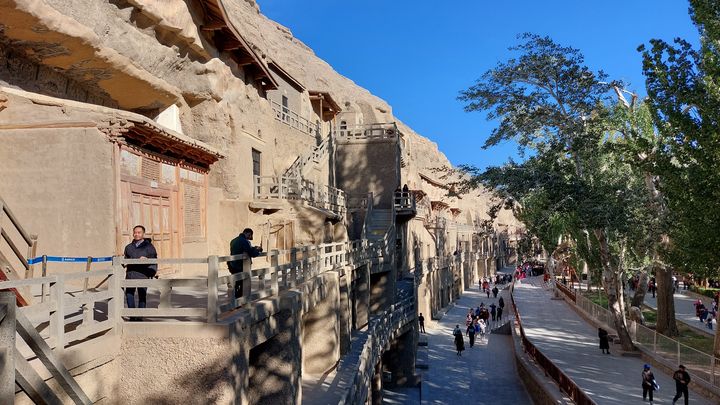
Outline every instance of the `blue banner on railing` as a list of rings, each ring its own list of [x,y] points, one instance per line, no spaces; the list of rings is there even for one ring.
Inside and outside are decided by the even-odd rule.
[[[50,256],[46,256],[48,262],[55,262],[78,263],[87,263],[89,257],[72,257]],[[112,261],[112,257],[92,257],[90,261],[94,263],[101,262],[107,262]],[[43,262],[43,256],[34,258],[28,260],[28,264],[31,265]]]

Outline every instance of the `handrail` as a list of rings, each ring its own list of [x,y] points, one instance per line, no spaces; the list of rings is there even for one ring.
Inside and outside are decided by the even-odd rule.
[[[335,137],[337,140],[342,142],[363,140],[397,140],[399,136],[399,131],[395,122],[391,123],[384,123],[366,124],[352,125],[339,128],[334,131]]]
[[[298,156],[288,169],[285,172],[285,176],[302,176],[305,168],[310,162],[317,164],[328,154],[329,148],[328,146],[330,137],[328,135],[320,144],[316,146],[308,153],[306,155]]]
[[[298,113],[291,109],[282,105],[276,101],[270,100],[272,108],[275,114],[275,119],[303,133],[311,135],[318,129],[307,119],[299,115]]]
[[[367,387],[375,371],[375,366],[380,359],[383,349],[401,328],[414,320],[416,316],[414,297],[408,297],[390,306],[380,315],[374,317],[370,320],[366,336],[367,338],[356,362],[351,359],[344,359],[350,364],[352,375],[352,384],[340,402],[340,404],[357,404],[366,402],[369,391]]]
[[[10,221],[18,232],[22,237],[27,244],[30,245],[33,243],[33,239],[23,228],[4,200],[0,196],[0,207],[5,214],[10,220]]]
[[[658,333],[657,331],[631,320],[628,327],[634,345],[638,346],[643,348],[672,367],[677,364],[682,364],[686,366],[687,370],[693,377],[695,381],[703,381],[716,389],[720,389],[720,358],[699,351],[682,343],[677,340]],[[596,304],[581,294],[576,292],[575,306],[599,323],[603,323],[614,330],[610,311]]]
[[[416,210],[416,204],[415,197],[413,193],[409,191],[396,191],[394,194],[394,205],[395,211],[407,211],[409,210],[415,212]]]
[[[511,302],[518,327],[520,331],[522,345],[525,352],[532,357],[539,366],[542,367],[546,375],[550,375],[557,383],[560,389],[568,394],[575,403],[579,405],[597,405],[597,403],[568,376],[551,360],[540,351],[526,336],[514,298],[514,292],[515,280],[512,281],[510,294]]]
[[[319,185],[298,176],[254,176],[254,199],[273,199],[300,200],[306,202],[312,206],[317,208],[329,210],[338,215],[344,215],[347,208],[346,197],[344,191],[327,185]]]

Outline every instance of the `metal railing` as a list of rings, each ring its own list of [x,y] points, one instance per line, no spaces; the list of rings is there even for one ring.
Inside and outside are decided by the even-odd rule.
[[[254,176],[254,199],[274,199],[297,200],[305,202],[314,207],[322,209],[328,210],[338,215],[344,215],[347,208],[346,200],[344,191],[327,185],[318,185],[313,182],[298,176]]]
[[[377,124],[357,125],[352,125],[345,127],[341,127],[334,132],[337,140],[341,142],[365,140],[397,140],[398,138],[399,132],[395,123],[375,123]]]
[[[567,393],[574,402],[579,405],[597,405],[595,401],[586,393],[550,359],[541,352],[526,336],[522,323],[514,298],[514,281],[512,282],[510,295],[512,307],[520,333],[523,350],[544,370],[546,375],[548,375],[555,380],[561,390]]]
[[[271,106],[275,114],[275,119],[305,134],[314,135],[317,131],[317,127],[311,122],[294,111],[288,108],[283,106],[279,103],[271,100]]]
[[[676,340],[661,334],[656,331],[634,321],[629,321],[628,328],[634,344],[641,347],[649,352],[664,363],[673,368],[678,364],[686,365],[687,370],[694,378],[701,380],[717,389],[720,389],[720,359],[709,354],[705,353],[683,344]],[[575,304],[590,317],[614,330],[612,316],[609,310],[596,304],[576,291],[576,297]]]

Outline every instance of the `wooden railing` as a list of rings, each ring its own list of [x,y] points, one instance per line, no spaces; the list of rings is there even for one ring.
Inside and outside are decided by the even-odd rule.
[[[369,387],[375,373],[375,366],[379,361],[386,346],[394,339],[404,326],[411,322],[415,322],[416,316],[415,297],[409,297],[397,303],[393,304],[381,314],[370,319],[368,329],[365,335],[366,339],[357,362],[352,362],[353,366],[357,366],[357,370],[353,370],[352,384],[339,404],[365,404],[369,393]]]
[[[305,202],[314,207],[327,210],[341,216],[345,214],[347,205],[344,191],[327,185],[319,185],[315,183],[298,176],[254,176],[254,199],[274,199],[297,200]]]
[[[568,376],[551,360],[540,351],[526,336],[522,323],[514,298],[514,280],[511,286],[511,291],[510,298],[516,321],[520,331],[521,343],[525,352],[534,359],[535,363],[539,365],[544,371],[544,372],[555,380],[561,390],[568,394],[575,404],[582,405],[597,405],[595,401],[584,391]]]
[[[399,132],[395,123],[375,123],[377,124],[359,125],[353,125],[339,128],[335,132],[335,137],[339,142],[375,140],[379,141],[386,140],[397,140],[399,137]]]
[[[416,206],[415,197],[413,193],[409,191],[396,191],[394,194],[394,206],[396,212],[408,212],[406,211],[416,212]]]
[[[28,259],[35,256],[37,247],[37,236],[27,233],[11,210],[2,198],[0,198],[0,274],[0,281],[6,279],[14,280],[12,279],[33,278],[33,267],[28,263]],[[6,251],[6,247],[11,253],[10,257],[7,257],[1,252]],[[19,301],[24,302],[25,298],[18,296]],[[26,295],[26,291],[21,290],[19,294]],[[25,250],[26,254],[21,251]]]
[[[301,116],[294,111],[276,102],[271,100],[271,106],[275,114],[275,119],[303,133],[311,135],[315,135],[317,130],[316,126],[307,119]]]
[[[302,176],[306,167],[310,164],[318,164],[327,156],[329,149],[329,137],[326,137],[320,144],[313,148],[311,152],[303,156],[298,156],[291,166],[286,170],[285,175],[288,176]]]
[[[347,208],[350,210],[367,210],[372,201],[372,192],[367,194],[346,194]]]
[[[270,251],[266,256],[271,266],[230,275],[225,264],[233,260],[244,260],[244,268],[251,269],[250,259],[243,255],[180,259],[127,259],[116,257],[109,268],[86,272],[51,275],[34,279],[0,282],[0,290],[46,285],[49,296],[45,301],[20,309],[38,323],[48,323],[49,327],[44,330],[44,336],[52,347],[59,353],[75,342],[116,328],[123,317],[140,317],[178,320],[193,319],[213,323],[223,316],[237,308],[297,286],[322,273],[346,266],[359,266],[380,255],[379,247],[370,245],[366,240]],[[206,265],[207,277],[158,279],[125,279],[125,267],[129,264],[145,264],[176,265],[181,264]],[[155,308],[124,308],[124,291],[126,287],[145,288],[159,296],[159,305]],[[102,286],[85,290],[70,285],[80,285],[87,279],[103,280]],[[233,286],[236,280],[243,280],[243,296],[235,299]],[[188,302],[188,296],[196,297]]]

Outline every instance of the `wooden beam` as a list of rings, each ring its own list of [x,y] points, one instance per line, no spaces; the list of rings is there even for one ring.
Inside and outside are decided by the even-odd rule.
[[[17,331],[33,352],[37,356],[59,384],[76,404],[88,405],[93,404],[64,365],[61,360],[57,358],[47,343],[40,335],[27,317],[19,310],[16,314],[16,323]],[[62,300],[56,304],[62,306]],[[17,360],[24,359],[21,355]],[[18,360],[16,367],[21,363]]]
[[[18,385],[28,396],[35,404],[62,405],[62,402],[59,398],[33,368],[16,347],[14,351],[15,363],[15,380]]]
[[[243,46],[241,42],[235,39],[227,37],[223,37],[216,40],[216,44],[219,50],[223,51],[236,50],[242,48]]]
[[[200,26],[200,29],[204,31],[214,31],[219,30],[224,28],[228,28],[226,22],[222,21],[211,21],[207,23]]]
[[[233,58],[238,65],[242,67],[254,64],[256,63],[255,59],[250,56],[246,54],[245,54],[241,56],[237,56]]]

